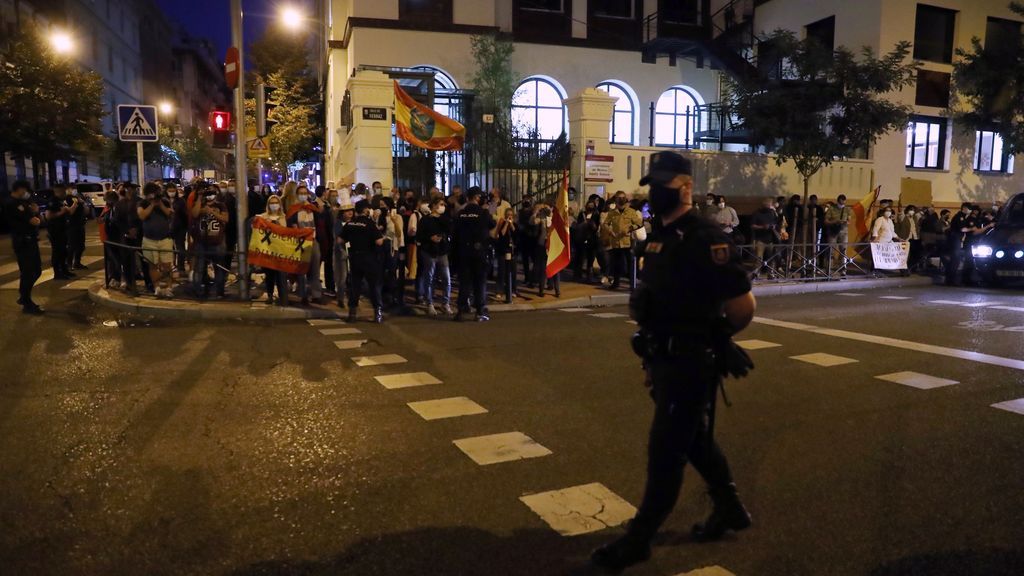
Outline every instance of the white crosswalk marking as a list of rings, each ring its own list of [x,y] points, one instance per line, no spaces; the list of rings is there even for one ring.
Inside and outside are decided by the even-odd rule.
[[[520,500],[545,521],[550,527],[563,536],[574,536],[598,531],[610,527],[621,525],[635,516],[636,508],[600,483],[592,483],[563,489],[521,496]]]
[[[320,329],[319,331],[322,335],[327,336],[334,336],[349,335],[362,334],[361,330],[355,328],[347,327],[345,328],[328,328]]]
[[[813,353],[803,355],[793,356],[792,359],[820,366],[825,367],[829,367],[859,362],[857,360],[826,353]]]
[[[470,458],[479,465],[485,465],[546,456],[552,454],[552,452],[521,432],[511,432],[456,440],[452,442]]]
[[[969,308],[977,308],[1003,306],[1003,302],[975,302],[971,303],[958,301],[946,300],[933,300],[928,303],[934,304],[959,306]]]
[[[781,344],[761,340],[755,339],[750,339],[734,342],[739,346],[747,350],[758,350],[777,347],[781,347]]]
[[[36,286],[54,280],[54,272],[52,268],[47,268],[36,282]],[[5,290],[17,290],[19,286],[19,280],[15,279],[4,284],[0,285],[0,289]],[[102,259],[102,257],[94,256],[83,257],[83,264],[90,265]]]
[[[343,325],[343,322],[341,318],[334,318],[330,319],[311,319],[307,320],[308,324],[315,327],[320,326],[334,326]]]
[[[83,278],[78,279],[68,283],[61,287],[62,290],[87,290],[98,281],[102,281],[104,276],[104,270],[100,270],[94,272]]]
[[[896,383],[920,389],[931,389],[958,384],[958,381],[941,378],[914,372],[905,371],[874,377],[877,379]]]
[[[845,292],[841,293],[837,293],[836,296],[853,297],[860,297],[865,295],[861,293],[848,293]]]
[[[561,308],[560,311],[565,312],[573,313],[582,312],[589,312],[591,308]]]
[[[1024,398],[992,404],[992,407],[1022,415],[1024,415]]]
[[[351,358],[357,366],[364,367],[391,364],[403,363],[408,362],[404,357],[394,354],[381,355],[360,357]]]
[[[1024,307],[1004,306],[991,306],[992,309],[1009,311],[1020,312],[1024,312]]]
[[[902,296],[881,296],[880,299],[897,300],[908,300],[912,299],[912,297]]]
[[[334,342],[335,346],[340,350],[346,350],[357,349],[361,347],[369,341],[364,339],[360,339],[358,340],[342,340]]]
[[[475,402],[466,397],[454,397],[450,398],[407,403],[408,406],[425,420],[431,420],[442,419],[487,413],[487,410]]]
[[[615,313],[599,313],[595,314],[590,314],[591,317],[605,319],[624,318],[628,316],[625,314]]]
[[[716,566],[706,567],[677,575],[678,576],[736,576],[735,574],[719,566],[715,565]]]
[[[410,373],[376,376],[375,379],[383,386],[388,389],[397,389],[429,385],[442,384],[440,380],[428,373],[424,372],[418,372],[414,373]]]

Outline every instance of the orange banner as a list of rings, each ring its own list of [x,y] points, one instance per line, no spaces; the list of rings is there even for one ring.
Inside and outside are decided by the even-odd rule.
[[[252,231],[247,251],[249,264],[290,274],[305,274],[309,269],[315,235],[314,230],[309,228],[288,228],[255,216],[252,220]]]

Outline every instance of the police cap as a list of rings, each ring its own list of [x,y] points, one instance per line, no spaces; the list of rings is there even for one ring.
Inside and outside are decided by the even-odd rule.
[[[675,152],[667,151],[652,154],[650,158],[649,165],[648,174],[640,179],[640,185],[646,185],[651,183],[658,184],[665,184],[669,182],[679,175],[692,175],[692,165],[690,160]]]
[[[355,213],[360,214],[364,211],[370,207],[370,203],[367,200],[363,199],[356,202],[355,207]]]
[[[467,200],[472,198],[481,196],[483,193],[482,189],[478,186],[474,186],[469,188],[466,192],[466,196]]]

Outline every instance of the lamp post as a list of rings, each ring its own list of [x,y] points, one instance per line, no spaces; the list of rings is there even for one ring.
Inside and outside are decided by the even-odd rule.
[[[238,256],[238,279],[240,298],[244,301],[249,301],[249,285],[247,255],[247,243],[248,193],[246,152],[244,71],[243,16],[241,0],[231,0],[231,14],[232,44],[238,51],[238,79],[234,94],[235,116],[235,150],[236,170],[235,177],[236,205],[237,213],[236,217],[239,255]]]
[[[60,55],[70,55],[74,50],[75,45],[74,40],[67,31],[59,29],[55,29],[50,32],[48,39],[50,45],[54,52]]]

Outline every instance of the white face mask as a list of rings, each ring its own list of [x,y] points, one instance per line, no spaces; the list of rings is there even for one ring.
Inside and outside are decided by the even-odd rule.
[[[717,204],[720,209],[724,209],[725,208],[725,204],[724,202],[721,202]]]
[[[707,206],[713,206],[714,204],[714,200],[710,199],[709,198],[706,202]]]
[[[616,209],[616,205],[615,203],[611,203],[608,205],[608,209],[610,210],[614,210]]]
[[[907,216],[913,216],[915,213],[916,212],[912,210],[907,212]]]
[[[428,205],[425,204],[420,207],[420,212],[423,214],[429,214],[430,210]]]
[[[281,208],[280,204],[272,204],[268,205],[268,209],[271,213],[275,213],[279,212]]]
[[[444,214],[446,210],[446,206],[444,204],[440,204],[437,208],[437,214],[440,215]]]
[[[306,203],[308,200],[308,196],[303,194],[304,195],[298,195],[298,201],[301,203]]]
[[[887,211],[888,212],[884,212],[884,217],[889,218],[891,217],[892,213]]]

